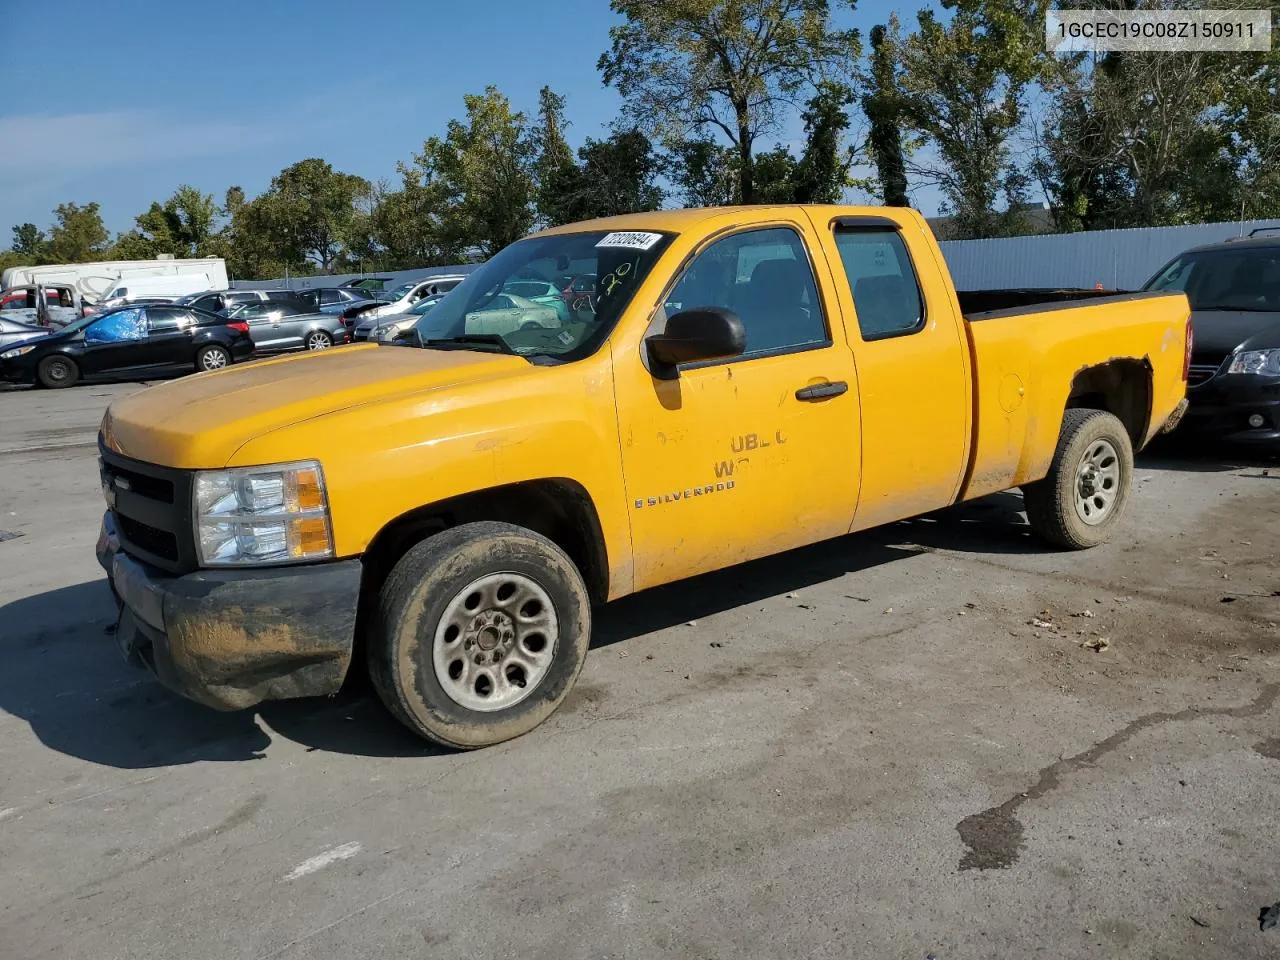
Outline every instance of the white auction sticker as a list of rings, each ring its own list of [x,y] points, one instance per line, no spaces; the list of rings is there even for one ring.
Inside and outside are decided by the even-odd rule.
[[[613,232],[601,239],[595,246],[599,248],[622,248],[648,250],[662,239],[662,234],[647,232]]]
[[[1046,48],[1050,53],[1096,52],[1270,51],[1271,47],[1271,12],[1267,10],[1216,9],[1134,10],[1094,9],[1090,10],[1051,10],[1046,13]]]

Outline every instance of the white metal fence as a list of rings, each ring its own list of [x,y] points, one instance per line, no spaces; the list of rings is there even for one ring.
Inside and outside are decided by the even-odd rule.
[[[1170,227],[1123,229],[996,239],[944,241],[940,244],[958,290],[971,290],[1026,287],[1096,287],[1131,290],[1140,288],[1159,268],[1185,249],[1249,234],[1254,229],[1280,226],[1280,220],[1260,220]]]

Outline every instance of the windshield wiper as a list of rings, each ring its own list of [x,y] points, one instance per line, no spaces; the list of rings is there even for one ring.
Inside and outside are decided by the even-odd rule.
[[[463,334],[446,338],[436,338],[424,340],[422,344],[424,348],[453,349],[475,349],[479,347],[495,347],[497,352],[512,355],[517,355],[505,339],[498,335],[492,334]]]

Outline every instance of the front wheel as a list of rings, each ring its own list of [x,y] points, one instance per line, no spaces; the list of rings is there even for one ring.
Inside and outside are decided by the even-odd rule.
[[[333,340],[331,336],[323,331],[314,331],[308,337],[305,345],[307,350],[314,351],[327,349],[333,345]]]
[[[41,386],[54,389],[71,387],[80,379],[80,371],[78,365],[71,359],[60,356],[51,356],[42,360],[37,367],[37,380]]]
[[[1024,486],[1024,499],[1028,520],[1034,532],[1053,545],[1075,550],[1097,546],[1107,540],[1122,517],[1130,492],[1133,470],[1133,450],[1128,432],[1119,419],[1103,410],[1070,409],[1064,417],[1057,446],[1049,472],[1043,480]]]
[[[381,591],[369,651],[370,675],[381,699],[399,719],[418,734],[449,747],[469,749],[495,744],[531,731],[549,717],[565,699],[585,661],[590,631],[590,606],[583,578],[568,556],[551,541],[530,530],[503,522],[467,523],[435,535],[411,548],[393,569]]]
[[[227,349],[219,345],[213,344],[201,348],[197,354],[195,364],[197,372],[208,372],[222,369],[228,366],[232,361],[231,355]]]

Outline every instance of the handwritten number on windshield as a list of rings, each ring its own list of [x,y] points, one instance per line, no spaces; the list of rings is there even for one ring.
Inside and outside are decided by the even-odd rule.
[[[624,262],[613,271],[606,275],[601,282],[602,292],[602,296],[606,297],[611,296],[614,290],[622,281],[626,277],[630,274],[632,266],[630,262]]]

